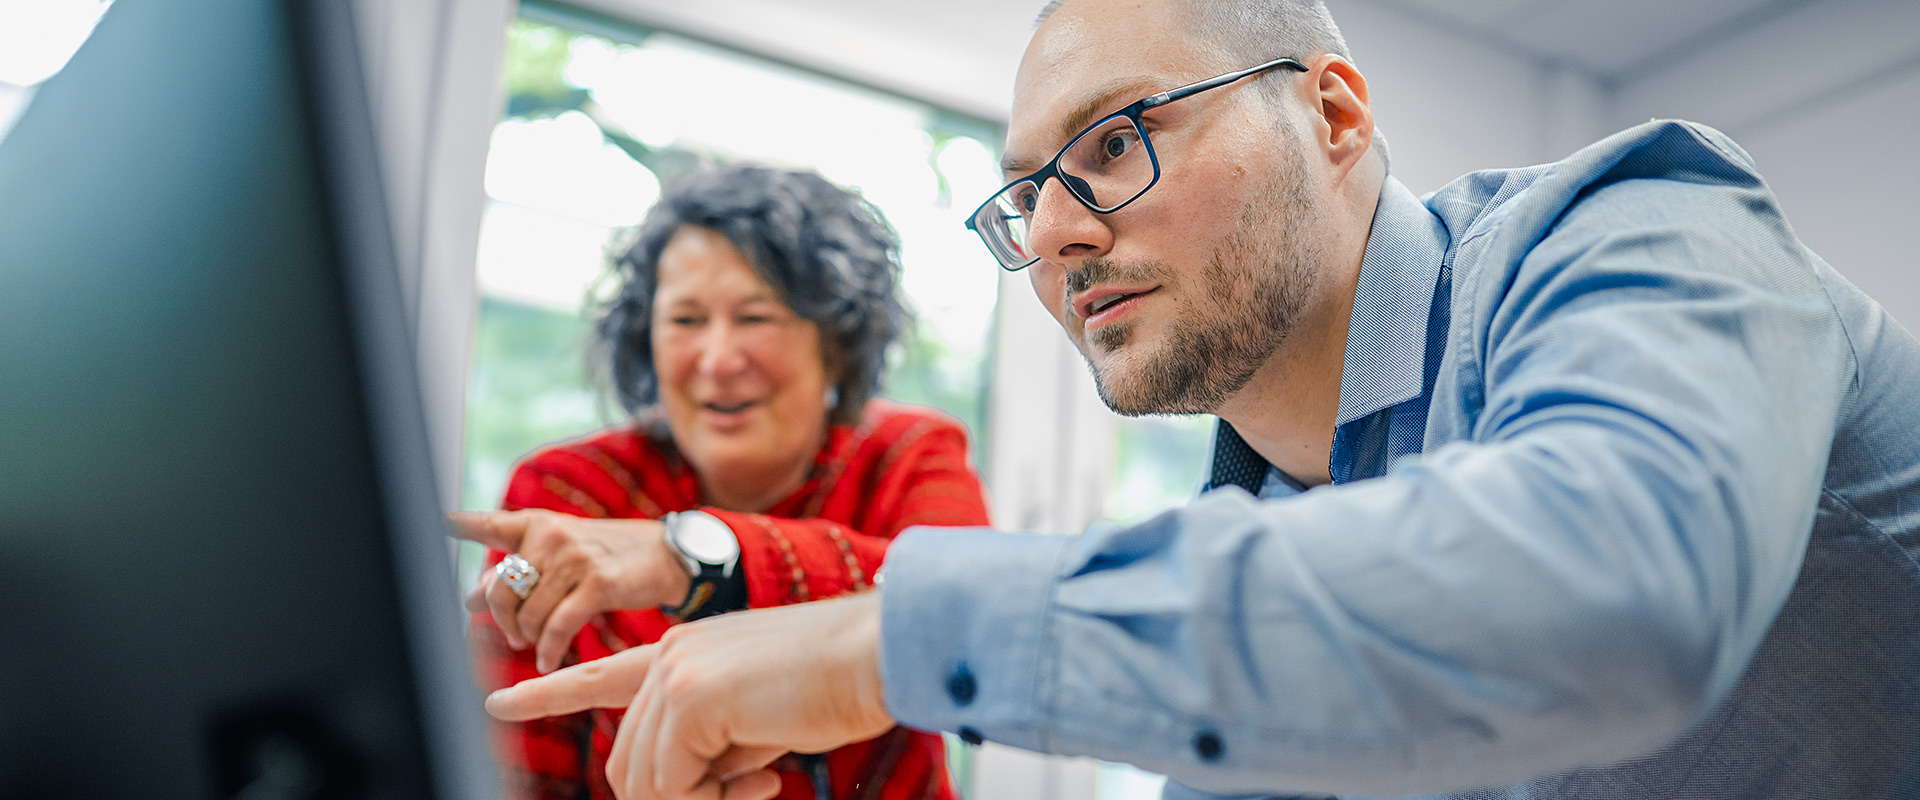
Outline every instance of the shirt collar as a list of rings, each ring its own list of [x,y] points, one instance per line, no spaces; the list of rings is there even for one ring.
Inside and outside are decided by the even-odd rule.
[[[1451,237],[1441,221],[1402,184],[1391,176],[1384,180],[1359,273],[1347,340],[1336,425],[1343,425],[1419,396],[1424,390],[1424,365],[1429,320],[1438,277]]]

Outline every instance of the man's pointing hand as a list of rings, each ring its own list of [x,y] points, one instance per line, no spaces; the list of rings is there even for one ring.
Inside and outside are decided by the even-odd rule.
[[[608,780],[623,800],[744,800],[773,797],[780,783],[768,765],[786,752],[820,752],[880,735],[895,724],[885,708],[878,664],[880,600],[877,592],[847,598],[731,614],[673,628],[657,643],[572,667],[494,693],[487,700],[488,712],[508,722],[565,714],[598,707],[627,707],[609,761]]]

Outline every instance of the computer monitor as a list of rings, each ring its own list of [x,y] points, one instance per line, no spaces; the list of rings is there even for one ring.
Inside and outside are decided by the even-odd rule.
[[[349,0],[118,0],[68,66],[44,85],[0,146],[0,718],[0,798],[477,798],[495,794],[433,478],[351,18]]]

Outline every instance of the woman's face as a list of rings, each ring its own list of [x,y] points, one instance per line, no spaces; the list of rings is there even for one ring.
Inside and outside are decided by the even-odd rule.
[[[798,316],[756,272],[727,238],[711,229],[687,225],[675,233],[659,259],[650,330],[663,407],[677,445],[706,482],[790,480],[774,476],[804,475],[824,440],[828,411],[825,394],[830,384],[818,326]]]

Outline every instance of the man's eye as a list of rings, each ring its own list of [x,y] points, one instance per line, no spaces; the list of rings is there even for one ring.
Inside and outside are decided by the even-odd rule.
[[[1109,160],[1117,159],[1130,151],[1137,140],[1137,136],[1131,128],[1115,132],[1103,141],[1104,156]]]
[[[1037,194],[1029,192],[1022,195],[1018,198],[1021,210],[1026,214],[1031,215],[1035,210],[1037,206]]]
[[[682,327],[689,327],[697,325],[701,322],[701,318],[690,316],[676,316],[668,318],[671,325]]]

